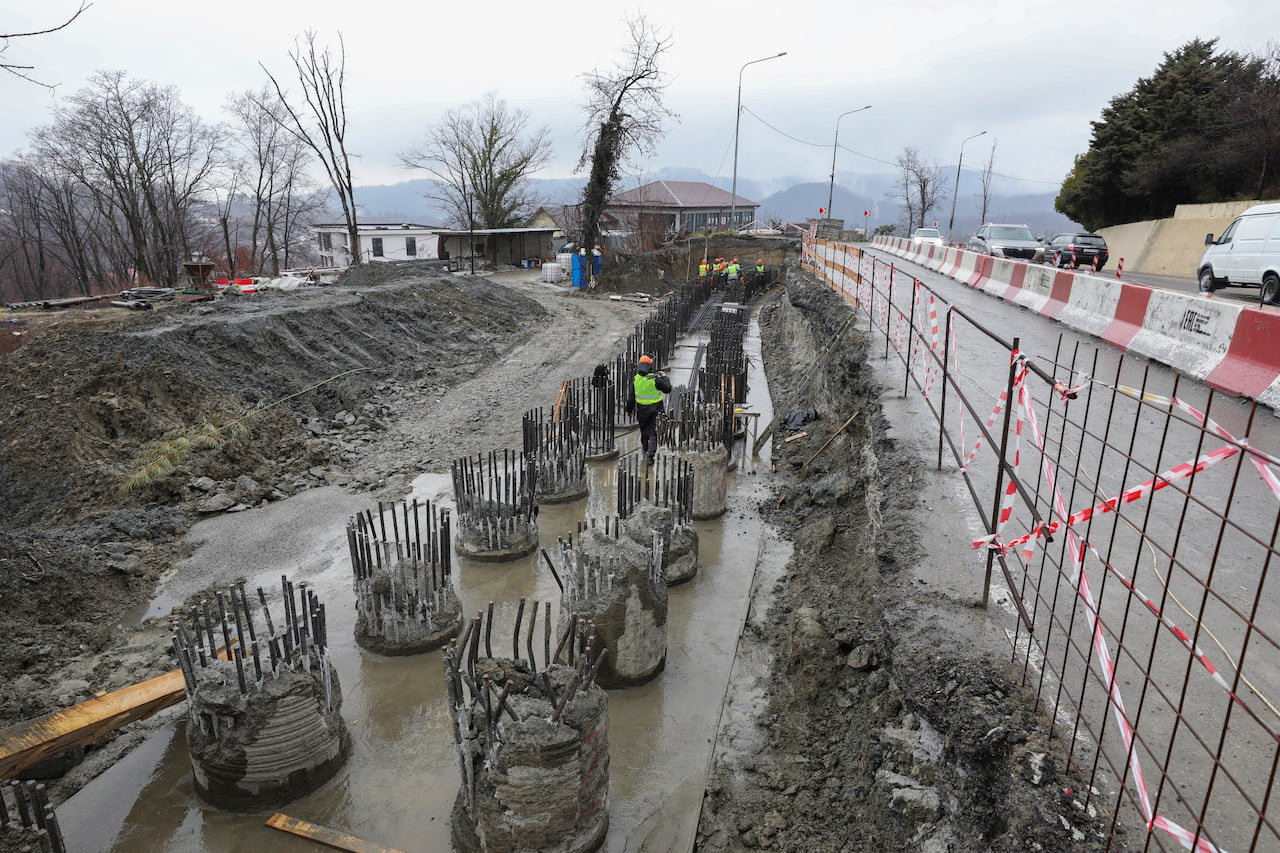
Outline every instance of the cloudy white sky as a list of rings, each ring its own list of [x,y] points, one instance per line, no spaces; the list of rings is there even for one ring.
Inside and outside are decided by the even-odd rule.
[[[985,129],[988,133],[965,147],[965,165],[977,165],[997,139],[996,171],[1017,178],[1026,192],[1054,190],[1090,138],[1090,123],[1110,99],[1153,71],[1165,53],[1195,37],[1219,37],[1222,48],[1260,52],[1280,30],[1276,0],[966,0],[845,0],[810,3],[736,3],[645,0],[642,11],[674,40],[663,66],[671,78],[667,104],[681,116],[645,168],[689,167],[727,178],[733,169],[734,106],[742,63],[786,50],[787,56],[749,66],[742,74],[742,115],[738,175],[761,181],[828,180],[838,114],[870,103],[872,108],[840,122],[838,172],[883,172],[905,146],[917,147],[926,159],[954,167],[962,140]],[[623,17],[638,6],[573,0],[552,4],[491,0],[482,3],[324,0],[93,0],[91,8],[63,32],[10,42],[4,62],[34,66],[37,79],[58,84],[54,94],[10,75],[0,75],[0,158],[24,148],[28,131],[49,121],[50,108],[83,86],[96,69],[123,69],[134,77],[173,86],[207,121],[221,121],[227,94],[263,84],[262,62],[283,80],[291,69],[287,53],[300,33],[314,28],[320,42],[336,45],[339,29],[346,43],[351,150],[358,153],[357,183],[393,183],[417,176],[398,167],[398,155],[446,110],[491,91],[553,130],[555,158],[541,177],[570,177],[576,163],[581,132],[581,72],[609,65],[627,40]],[[0,31],[17,32],[54,26],[76,10],[79,0],[0,0]]]

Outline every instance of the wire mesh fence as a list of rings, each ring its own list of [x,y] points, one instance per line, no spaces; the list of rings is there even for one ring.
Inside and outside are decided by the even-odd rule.
[[[1076,766],[1088,778],[1085,806],[1109,815],[1111,846],[1146,850],[1259,851],[1280,849],[1280,830],[1272,794],[1280,752],[1280,599],[1269,582],[1280,530],[1280,461],[1263,448],[1275,431],[1271,413],[1122,352],[1059,338],[1053,352],[1029,352],[927,283],[857,247],[809,239],[802,263],[864,317],[877,355],[902,364],[903,394],[920,395],[938,425],[937,466],[961,476],[984,531],[973,540],[975,566],[982,565],[981,600],[1007,606],[1011,656]]]

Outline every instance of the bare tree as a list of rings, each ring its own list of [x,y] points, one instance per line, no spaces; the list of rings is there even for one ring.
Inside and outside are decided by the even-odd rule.
[[[259,64],[268,75],[286,115],[279,117],[278,124],[313,151],[320,161],[339,200],[348,234],[351,264],[362,262],[353,182],[347,145],[347,120],[345,104],[345,48],[340,31],[338,35],[340,50],[336,60],[327,48],[317,53],[314,30],[304,33],[305,45],[295,40],[295,48],[289,55],[294,65],[305,106],[291,104],[279,82],[264,65]],[[276,116],[263,104],[266,114]]]
[[[26,38],[43,35],[59,31],[67,27],[92,5],[82,2],[79,8],[66,20],[61,24],[43,30],[21,33],[0,33],[0,69],[37,85],[50,89],[54,86],[35,79],[26,72],[35,70],[33,65],[21,65],[2,61],[3,56],[8,50],[13,39]]]
[[[248,265],[256,271],[278,275],[292,246],[303,238],[299,213],[314,213],[322,203],[315,184],[307,174],[305,167],[311,153],[308,147],[282,126],[288,115],[284,105],[268,86],[258,92],[243,92],[231,97],[227,105],[236,125],[238,171],[241,178],[237,208],[228,208],[223,215],[230,217],[236,212],[246,234],[237,240],[243,243]]]
[[[979,224],[986,223],[991,199],[991,187],[993,174],[994,160],[997,141],[994,137],[990,154],[983,167],[981,175],[981,213]]]
[[[915,147],[906,147],[896,160],[899,171],[899,182],[894,189],[893,198],[902,201],[907,213],[907,228],[908,232],[925,225],[929,214],[938,206],[945,194],[943,178],[940,168],[936,163],[930,164],[924,161]]]
[[[444,206],[458,227],[506,228],[519,225],[537,204],[529,178],[546,164],[551,155],[550,128],[528,129],[529,115],[525,110],[513,110],[493,93],[487,93],[484,98],[448,111],[437,125],[429,129],[423,143],[401,155],[404,167],[424,169],[434,177],[435,192],[426,196]],[[466,215],[469,199],[479,223],[468,223]]]
[[[586,134],[578,168],[589,168],[589,176],[583,190],[582,203],[583,215],[582,244],[590,246],[599,242],[599,222],[608,198],[620,176],[620,168],[632,156],[652,153],[664,133],[664,120],[677,117],[662,102],[669,80],[659,67],[659,61],[672,44],[671,38],[652,27],[643,15],[626,18],[631,42],[614,67],[607,72],[595,71],[584,75],[587,94],[585,130]]]
[[[136,277],[169,285],[176,282],[181,262],[187,258],[202,226],[198,214],[220,153],[216,130],[202,122],[179,98],[176,89],[127,79],[123,71],[102,71],[92,76],[90,85],[54,109],[55,123],[33,133],[36,156],[78,187],[107,232],[102,240],[108,268],[121,278]]]
[[[908,161],[916,156],[916,149],[908,148],[897,158],[896,163],[898,167],[898,181],[890,192],[886,193],[890,198],[901,203],[906,213],[907,218],[906,227],[908,233],[914,230],[916,218],[916,197],[912,181],[912,164]]]

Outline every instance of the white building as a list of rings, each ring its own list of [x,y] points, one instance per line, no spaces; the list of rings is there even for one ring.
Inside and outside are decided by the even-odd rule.
[[[446,230],[440,227],[409,223],[358,223],[358,231],[363,262],[372,262],[438,259],[442,257],[442,232]],[[317,224],[312,227],[317,239],[321,267],[344,268],[352,263],[346,224],[332,224]]]

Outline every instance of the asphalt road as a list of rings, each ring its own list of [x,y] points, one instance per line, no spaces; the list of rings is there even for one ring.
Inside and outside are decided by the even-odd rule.
[[[1280,654],[1269,627],[1280,623],[1280,594],[1266,578],[1276,552],[1269,543],[1280,519],[1280,502],[1239,454],[1196,475],[1190,497],[1171,486],[1076,527],[1077,535],[1098,548],[1083,561],[1099,616],[1099,631],[1115,664],[1116,690],[1128,718],[1139,722],[1137,758],[1157,811],[1184,826],[1194,826],[1202,809],[1210,837],[1220,849],[1247,850],[1262,801],[1245,792],[1268,790],[1277,748],[1273,732],[1280,724]],[[1280,454],[1280,420],[1269,411],[1217,393],[1168,369],[898,258],[881,254],[1007,342],[1014,338],[1033,362],[1081,391],[1066,407],[1039,377],[1028,381],[1054,479],[1068,513],[1084,509],[1224,445],[1223,440],[1110,390],[1116,386],[1137,386],[1157,395],[1178,397],[1212,416],[1225,430],[1264,451]],[[1029,564],[1010,553],[1011,584],[996,576],[992,605],[1008,609],[1008,636],[1018,660],[1027,660],[1029,682],[1082,759],[1099,739],[1112,780],[1098,779],[1114,804],[1116,777],[1126,770],[1125,753],[1098,671],[1099,644],[1088,627],[1075,567],[1066,551],[1067,535],[1039,544]],[[973,409],[960,424],[957,394],[952,388],[945,422],[968,452],[1008,378],[1009,351],[954,314],[953,371]],[[1042,518],[1057,518],[1049,479],[1028,428],[1022,432],[1020,474]],[[1177,641],[1170,624],[1187,633],[1231,684],[1237,661],[1244,661],[1237,690],[1252,713],[1243,711]],[[985,514],[994,510],[995,457],[987,441],[966,474]],[[1035,527],[1030,511],[1019,499],[1000,539],[1006,541]],[[940,383],[925,376],[928,354],[922,346],[912,353],[917,375],[938,405]],[[1034,640],[1019,626],[1012,606],[1015,595],[1035,618]],[[962,572],[970,582],[986,561],[982,551],[970,551]],[[893,303],[910,312],[911,290],[897,278]],[[1219,746],[1222,765],[1237,786],[1212,776]],[[1126,582],[1166,615],[1161,625]],[[1087,728],[1074,727],[1074,706],[1086,708]],[[1249,298],[1255,291],[1233,288],[1214,295]],[[1135,809],[1132,777],[1125,782],[1127,809]],[[885,355],[883,336],[872,346],[877,360]],[[1280,840],[1264,827],[1263,849]],[[1266,812],[1273,828],[1280,814],[1269,805]],[[885,359],[904,375],[897,354]],[[883,299],[872,307],[880,327]],[[1172,283],[1194,292],[1193,279]],[[915,317],[927,316],[928,306],[918,305]],[[953,458],[943,465],[961,476]]]
[[[1198,294],[1198,281],[1192,277],[1180,277],[1133,273],[1125,273],[1124,280],[1178,292]],[[1213,297],[1242,303],[1250,307],[1268,310],[1280,310],[1275,306],[1264,306],[1259,301],[1260,292],[1258,288],[1230,286],[1214,292]]]

